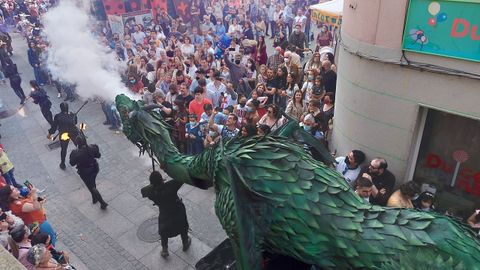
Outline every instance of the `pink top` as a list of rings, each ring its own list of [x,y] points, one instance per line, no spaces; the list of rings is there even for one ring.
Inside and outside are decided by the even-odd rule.
[[[26,269],[31,270],[35,270],[35,267],[27,260],[28,254],[29,249],[31,248],[31,244],[27,244],[29,245],[19,245],[19,253],[18,260]]]

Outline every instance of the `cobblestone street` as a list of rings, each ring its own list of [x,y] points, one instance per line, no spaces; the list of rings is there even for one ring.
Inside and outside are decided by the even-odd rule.
[[[102,124],[105,119],[99,103],[89,102],[78,116],[78,120],[87,124],[86,134],[90,143],[98,144],[102,155],[97,183],[98,188],[109,205],[106,211],[100,210],[99,206],[92,204],[90,194],[73,167],[67,166],[65,171],[59,170],[60,156],[60,149],[49,150],[47,136],[48,124],[42,116],[38,106],[29,101],[25,107],[13,116],[0,120],[1,141],[15,167],[15,174],[17,181],[22,182],[27,179],[39,188],[45,188],[47,217],[54,228],[59,234],[59,250],[66,250],[72,254],[72,264],[78,269],[193,269],[196,262],[226,237],[213,210],[214,196],[213,190],[204,191],[188,186],[183,186],[180,192],[186,207],[191,230],[192,246],[187,252],[182,252],[180,238],[170,239],[170,255],[166,261],[160,257],[160,242],[148,243],[139,239],[136,234],[140,224],[147,220],[157,216],[159,210],[149,200],[141,198],[140,188],[148,184],[148,176],[151,170],[151,161],[146,157],[139,157],[137,148],[122,135],[115,133]],[[22,85],[26,94],[30,92],[28,81],[34,78],[32,69],[27,60],[27,43],[17,35],[13,34],[14,60],[22,77]],[[19,100],[8,84],[0,84],[0,97],[3,102],[3,110],[19,110]],[[56,88],[45,86],[52,102],[52,114],[59,113],[59,103],[64,100],[57,98]],[[70,110],[75,111],[82,105],[82,101],[77,100],[70,104]],[[70,144],[68,154],[74,146]]]

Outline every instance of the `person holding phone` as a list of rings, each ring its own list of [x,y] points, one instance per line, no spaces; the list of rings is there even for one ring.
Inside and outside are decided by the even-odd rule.
[[[44,205],[47,200],[46,197],[40,199],[37,194],[38,190],[32,185],[29,193],[26,197],[22,197],[19,190],[16,188],[8,185],[0,188],[0,207],[4,210],[11,210],[12,213],[22,219],[26,225],[38,224],[40,231],[50,235],[52,245],[55,246],[57,238],[55,231],[46,218],[44,211]]]

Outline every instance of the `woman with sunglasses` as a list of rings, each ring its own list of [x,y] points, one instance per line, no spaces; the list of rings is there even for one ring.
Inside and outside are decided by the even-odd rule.
[[[285,121],[285,119],[281,114],[279,110],[277,105],[273,104],[272,104],[268,106],[267,110],[267,114],[266,114],[258,121],[258,125],[266,125],[270,127],[271,131],[275,131],[277,129],[281,126],[282,126]]]

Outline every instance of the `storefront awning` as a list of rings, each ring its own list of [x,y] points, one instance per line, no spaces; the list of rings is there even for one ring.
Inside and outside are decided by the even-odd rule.
[[[339,26],[341,25],[343,10],[344,0],[332,0],[330,1],[321,3],[310,6],[312,20],[319,21],[323,23],[335,26]]]

